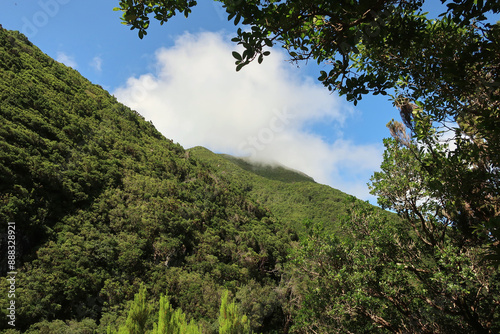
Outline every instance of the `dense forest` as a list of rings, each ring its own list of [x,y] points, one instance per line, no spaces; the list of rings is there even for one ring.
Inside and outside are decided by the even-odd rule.
[[[151,299],[158,301],[161,294],[169,294],[171,303],[202,323],[209,333],[216,326],[222,291],[227,290],[237,297],[243,311],[248,314],[253,330],[266,331],[282,328],[284,315],[279,285],[290,242],[296,239],[295,234],[265,208],[249,198],[244,190],[222,178],[206,163],[190,157],[184,149],[163,137],[154,127],[135,112],[120,104],[100,87],[93,85],[73,70],[49,58],[19,33],[0,30],[1,76],[0,84],[1,188],[2,254],[6,254],[7,222],[15,222],[17,259],[16,330],[36,332],[45,328],[57,333],[56,326],[66,326],[73,332],[98,329],[105,331],[109,325],[116,326],[125,321],[127,306],[144,282]],[[2,274],[7,273],[7,257],[2,256]],[[2,311],[6,311],[7,295],[2,293]],[[2,278],[2,291],[6,291],[8,282]],[[8,328],[3,318],[1,327]]]
[[[386,150],[380,172],[374,173],[370,186],[381,207],[375,207],[326,186],[319,185],[306,175],[280,167],[254,165],[247,160],[213,153],[201,147],[186,150],[164,137],[136,112],[117,102],[115,98],[74,71],[45,55],[22,34],[0,28],[0,175],[1,325],[2,333],[446,333],[496,333],[500,331],[500,272],[496,255],[498,207],[498,162],[492,157],[497,147],[463,139],[453,156],[427,132],[431,123],[417,112],[410,117],[403,111],[417,105],[399,104],[408,128],[417,134],[411,138],[402,124],[393,121],[389,126],[394,138],[385,139]],[[474,119],[460,118],[473,135],[494,143],[496,106]],[[259,19],[259,12],[249,6],[237,15]],[[15,297],[9,297],[10,273],[15,270]],[[15,302],[15,327],[10,323],[8,306]],[[10,242],[15,239],[15,257],[7,257]],[[428,150],[414,138],[427,139]],[[457,173],[467,176],[457,184]],[[275,11],[273,15],[294,11]]]

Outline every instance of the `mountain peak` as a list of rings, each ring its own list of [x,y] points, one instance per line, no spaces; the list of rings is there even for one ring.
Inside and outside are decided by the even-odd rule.
[[[227,154],[216,154],[205,148],[200,146],[196,146],[188,150],[201,158],[202,156],[205,161],[207,159],[215,161],[219,167],[223,166],[226,170],[227,173],[236,166],[243,170],[258,176],[271,180],[279,181],[287,183],[302,182],[315,182],[313,178],[300,171],[288,167],[278,162],[266,162],[254,161],[247,157],[237,157]]]

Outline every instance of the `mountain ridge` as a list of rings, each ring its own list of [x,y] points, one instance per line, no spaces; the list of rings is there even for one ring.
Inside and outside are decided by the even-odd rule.
[[[186,150],[189,152],[196,152],[195,155],[207,157],[207,156],[200,153],[205,150],[211,154],[216,154],[224,159],[234,163],[244,170],[269,179],[285,182],[315,182],[313,178],[306,174],[298,170],[289,167],[278,162],[255,161],[248,157],[239,157],[224,153],[215,153],[202,146],[196,146]]]
[[[317,183],[311,178],[303,173],[282,167],[278,169],[271,167],[263,167],[241,159],[224,154],[216,154],[203,147],[195,147],[187,150],[189,154],[214,166],[221,176],[227,177],[232,182],[239,185],[249,193],[251,197],[275,214],[282,221],[289,222],[294,229],[299,232],[304,232],[304,222],[309,221],[316,223],[321,223],[330,231],[336,231],[335,221],[344,213],[346,208],[345,203],[351,196],[329,186]]]

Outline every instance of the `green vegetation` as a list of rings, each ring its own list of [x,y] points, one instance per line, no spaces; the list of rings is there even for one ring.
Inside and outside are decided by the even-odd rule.
[[[291,170],[286,167],[278,165],[269,165],[254,163],[250,160],[245,158],[238,158],[228,155],[221,155],[221,156],[237,165],[242,169],[263,177],[270,180],[274,180],[288,183],[301,182],[314,182],[313,178],[310,177],[298,171]]]
[[[162,294],[159,302],[158,321],[152,324],[152,330],[148,328],[154,315],[152,311],[152,304],[148,304],[145,285],[141,285],[139,292],[134,296],[134,301],[130,307],[127,318],[126,323],[120,327],[117,332],[113,330],[112,325],[108,325],[107,333],[112,334],[116,333],[121,334],[139,334],[143,333],[160,334],[168,333],[169,334],[197,334],[203,332],[193,319],[189,323],[186,319],[186,314],[180,309],[174,310],[170,303],[168,298]],[[221,307],[226,305],[227,300],[223,300]]]
[[[491,16],[500,13],[500,1],[441,0],[446,7],[435,19],[423,12],[426,1],[309,1],[243,1],[221,0],[229,19],[248,27],[238,29],[233,40],[244,48],[243,53],[233,52],[237,72],[253,60],[260,62],[270,53],[267,49],[276,45],[282,46],[294,62],[314,60],[329,69],[320,71],[318,80],[356,104],[365,94],[388,95],[399,110],[404,124],[392,120],[388,125],[394,139],[386,139],[382,171],[372,177],[372,194],[379,196],[379,204],[398,213],[404,222],[386,221],[375,212],[354,206],[346,221],[334,236],[313,226],[293,257],[299,261],[290,269],[312,283],[300,297],[302,307],[295,315],[293,329],[311,332],[368,332],[497,333],[500,327],[498,277],[500,262],[500,23],[491,23]],[[153,0],[141,2],[120,0],[119,4],[123,14],[123,22],[138,30],[141,39],[149,25],[149,14],[163,24],[179,11],[187,17],[196,1],[168,3]]]
[[[191,156],[198,158],[216,167],[218,173],[243,189],[254,199],[265,207],[270,209],[281,221],[288,222],[300,233],[305,232],[303,222],[307,220],[316,223],[322,223],[329,232],[335,231],[337,225],[335,222],[340,214],[344,214],[346,209],[345,202],[350,196],[330,187],[315,183],[313,179],[299,172],[293,171],[280,166],[259,165],[244,159],[222,154],[218,155],[202,147],[196,147],[188,150]]]
[[[294,60],[331,61],[332,71],[321,73],[320,81],[356,102],[366,93],[386,94],[389,90],[405,124],[389,122],[392,139],[386,139],[383,165],[372,178],[370,188],[382,207],[397,213],[399,218],[287,169],[253,165],[244,160],[214,154],[200,147],[187,151],[163,137],[152,125],[97,86],[43,54],[21,34],[0,29],[0,219],[2,224],[1,253],[6,254],[6,224],[16,222],[16,330],[2,323],[6,333],[94,333],[119,332],[288,333],[498,333],[500,329],[500,296],[499,95],[499,26],[483,22],[488,12],[500,13],[498,1],[450,1],[445,16],[432,21],[419,11],[423,1],[334,2],[330,1],[222,1],[230,18],[251,25],[253,29],[239,30],[236,41],[246,48],[242,55],[235,53],[238,70],[256,57],[259,63],[267,53],[262,47],[281,42]],[[164,22],[180,11],[187,15],[196,2],[133,1],[120,1],[125,21],[139,29],[142,38],[149,24],[148,13]],[[0,295],[2,313],[7,311],[7,293]],[[6,273],[7,259],[2,256],[1,269]],[[2,278],[0,288],[6,292],[8,281]]]
[[[133,334],[149,333],[154,334],[199,334],[207,332],[192,319],[188,322],[185,313],[180,309],[174,310],[169,301],[168,297],[161,295],[159,303],[160,307],[158,314],[158,321],[152,324],[152,331],[148,328],[153,316],[152,308],[152,304],[147,304],[146,288],[141,286],[140,291],[135,295],[135,299],[130,308],[125,325],[121,326],[117,332],[113,330],[112,325],[108,326],[107,334],[112,334],[116,333]],[[251,333],[250,326],[247,316],[240,313],[238,307],[234,301],[229,302],[229,291],[223,291],[218,321],[219,329],[219,334],[244,334]]]
[[[228,291],[225,291],[223,295],[220,309],[219,322],[219,334],[241,334],[250,333],[250,325],[248,319],[246,315],[241,315],[238,309],[238,306],[233,302],[228,304]]]
[[[103,334],[109,325],[120,326],[127,320],[127,305],[143,283],[155,300],[167,291],[171,303],[184,311],[189,319],[196,319],[211,332],[215,332],[222,291],[228,290],[235,294],[243,312],[248,315],[253,331],[266,332],[281,328],[283,315],[279,297],[280,269],[285,261],[293,232],[261,206],[248,198],[243,190],[217,175],[214,169],[189,155],[183,148],[164,138],[154,127],[135,112],[120,104],[106,92],[83,78],[75,71],[49,58],[18,33],[2,30],[0,34],[0,171],[0,218],[4,237],[8,221],[16,223],[17,281],[16,292],[16,326],[18,330],[76,332],[92,327]],[[6,312],[7,294],[1,294],[0,299],[2,314]],[[7,257],[1,257],[3,275],[7,272]],[[2,291],[6,291],[7,281],[0,281]],[[2,242],[2,253],[7,254],[6,244]]]
[[[436,19],[428,17],[422,0],[405,1],[401,0],[361,1],[298,0],[282,1],[257,0],[251,1],[220,0],[227,13],[228,20],[248,26],[237,30],[234,42],[243,47],[243,53],[233,52],[237,71],[254,60],[261,63],[275,45],[281,46],[294,62],[313,60],[325,66],[318,79],[330,90],[334,90],[356,104],[365,94],[390,95],[395,106],[400,109],[402,119],[416,145],[407,145],[433,181],[427,183],[428,190],[436,200],[440,201],[450,223],[467,235],[481,235],[482,241],[490,246],[490,257],[500,264],[500,198],[499,194],[500,144],[500,22],[492,23],[487,17],[500,13],[500,1],[456,0],[442,0],[443,10]],[[120,0],[118,10],[123,11],[122,22],[137,30],[141,39],[146,33],[152,16],[163,24],[178,13],[182,13],[187,17],[197,2],[193,0],[176,2]],[[404,143],[408,141],[398,134],[405,131],[392,131]],[[453,145],[442,145],[445,140]]]

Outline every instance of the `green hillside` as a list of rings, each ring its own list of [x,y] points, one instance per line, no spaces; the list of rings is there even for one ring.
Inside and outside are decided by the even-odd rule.
[[[147,288],[152,302],[167,292],[172,303],[203,323],[209,333],[216,327],[221,295],[226,288],[238,301],[250,320],[253,329],[266,332],[282,327],[284,319],[278,288],[280,273],[293,233],[268,211],[251,199],[238,185],[230,183],[204,162],[190,156],[183,148],[162,136],[151,124],[75,71],[49,58],[19,33],[0,29],[0,181],[1,261],[2,275],[16,269],[16,329],[51,332],[84,332],[87,327],[102,333],[111,325],[116,327],[125,321],[128,304],[143,282]],[[7,221],[15,224],[15,263],[12,268],[7,260]],[[9,300],[6,293],[0,295],[1,312],[6,313]],[[0,284],[2,291],[7,291],[8,281],[3,277]],[[1,328],[11,328],[2,319]]]
[[[395,208],[403,218],[365,203],[283,166],[258,165],[244,159],[213,153],[201,146],[186,150],[164,137],[138,113],[117,102],[114,97],[73,70],[51,59],[19,33],[0,28],[0,253],[0,319],[0,331],[5,334],[34,333],[125,333],[129,334],[198,333],[210,334],[291,333],[498,333],[500,329],[500,270],[488,261],[486,245],[480,240],[491,236],[465,235],[442,214],[445,210],[431,192],[423,191],[420,166],[413,154],[394,139],[387,139],[382,171],[375,174],[373,185],[387,207]]]
[[[314,179],[299,171],[292,170],[284,166],[279,165],[261,164],[255,163],[245,158],[240,158],[234,157],[230,155],[224,154],[219,155],[240,167],[242,169],[265,178],[269,180],[273,180],[278,181],[289,183],[300,182],[314,182]]]
[[[307,220],[316,223],[322,222],[328,230],[335,231],[337,218],[346,212],[346,200],[351,196],[328,186],[315,183],[312,178],[300,172],[294,171],[281,166],[259,165],[244,159],[222,154],[216,154],[202,147],[197,147],[187,150],[191,155],[209,163],[223,176],[227,177],[233,183],[239,184],[239,187],[248,191],[249,195],[264,206],[268,208],[282,221],[290,222],[296,231],[304,231],[303,223]]]

